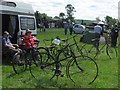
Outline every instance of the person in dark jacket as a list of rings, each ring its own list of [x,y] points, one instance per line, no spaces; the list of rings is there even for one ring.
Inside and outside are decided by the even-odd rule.
[[[119,30],[116,24],[111,30],[111,45],[112,47],[116,47],[117,41]]]

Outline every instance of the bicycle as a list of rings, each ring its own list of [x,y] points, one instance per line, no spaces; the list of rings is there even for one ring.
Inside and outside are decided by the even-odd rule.
[[[13,70],[14,70],[16,74],[21,74],[19,73],[23,72],[27,70],[27,66],[29,70],[31,75],[35,78],[38,79],[36,78],[40,76],[40,67],[39,69],[38,65],[41,61],[41,56],[37,48],[31,48],[28,53],[24,48],[24,45],[22,45],[20,46],[23,51],[23,55],[22,56],[19,52],[15,53],[14,57],[13,55],[13,60],[11,61],[14,61],[18,55],[19,56],[20,56],[21,63],[22,62],[24,63],[21,65],[15,64],[17,63],[12,62]]]
[[[63,71],[60,69],[65,67],[62,66],[66,64],[64,63],[67,62],[66,69],[66,73],[67,77],[75,83],[77,80],[79,83],[78,79],[73,79],[74,75],[76,76],[75,77],[79,75],[77,74],[81,74],[85,71],[87,70],[90,71],[89,72],[89,74],[94,74],[95,75],[89,75],[89,77],[92,76],[91,80],[92,78],[92,80],[87,81],[89,80],[86,81],[90,83],[88,84],[92,84],[96,79],[98,75],[98,66],[96,62],[91,58],[90,57],[81,55],[79,51],[79,55],[78,56],[76,55],[75,54],[71,47],[72,46],[76,44],[66,44],[65,46],[59,49],[57,49],[57,53],[55,57],[51,55],[49,52],[49,50],[47,54],[51,57],[52,56],[53,62],[45,64],[43,64],[41,65],[41,69],[45,70],[46,68],[48,74],[50,71],[50,75],[54,70],[54,73],[52,77],[51,76],[50,80],[54,78],[56,75],[58,80],[58,76],[62,76],[63,78],[63,76],[62,72],[65,72],[64,71],[63,69]],[[75,69],[79,71],[76,72],[79,72],[79,73],[74,74],[71,72],[75,72],[76,71],[72,69],[71,69],[72,67],[77,68]],[[84,63],[90,64],[86,66],[91,66],[89,67],[93,66],[92,69],[88,70],[88,68],[85,66],[83,65],[87,65]],[[91,70],[94,71],[91,73]],[[81,77],[82,79],[82,75],[80,75]],[[85,76],[84,80],[86,78]],[[81,64],[80,66],[78,65]],[[82,68],[80,67],[83,66]],[[73,37],[75,37],[74,35]],[[68,58],[68,62],[67,60]],[[85,68],[86,70],[84,70]],[[84,75],[86,75],[85,73]],[[82,64],[83,63],[85,64]]]
[[[69,49],[73,51],[73,49],[71,47],[75,46],[77,48],[77,52],[74,51],[73,57],[77,59],[74,61],[75,60],[68,61],[70,62],[66,65],[68,65],[68,69],[69,69],[67,72],[71,73],[71,77],[75,77],[73,76],[77,74],[72,75],[74,74],[70,72],[76,72],[74,71],[79,69],[77,67],[80,65],[80,68],[81,66],[83,70],[87,72],[86,70],[88,70],[88,72],[90,72],[92,70],[95,72],[93,73],[89,73],[89,76],[90,77],[91,77],[91,80],[92,78],[91,76],[93,76],[93,74],[95,75],[94,76],[93,80],[92,80],[91,81],[89,84],[93,83],[96,79],[98,75],[98,66],[96,62],[91,58],[84,53],[87,51],[83,52],[82,49],[83,48],[80,48],[75,38],[78,36],[76,35],[72,36],[73,37],[66,39],[68,40],[72,38],[73,38],[74,43],[72,44],[70,44],[69,48],[71,48]],[[73,63],[76,62],[77,68],[76,66],[77,69],[72,70],[71,67],[72,69],[71,65],[72,67],[72,62]],[[86,74],[85,73],[81,73],[85,75],[82,76],[81,77],[81,81],[83,77],[84,76],[85,76],[84,81],[86,78]],[[73,67],[76,68],[74,66]],[[78,74],[80,74],[79,72]],[[77,78],[76,80],[78,80]],[[73,71],[70,71],[71,70]],[[72,78],[71,79],[72,81]]]
[[[102,52],[103,52],[104,47],[106,52],[106,53],[109,58],[112,59],[111,56],[113,55],[111,54],[113,51],[110,45],[109,46],[110,40],[110,36],[107,32],[105,36],[104,35],[105,39],[105,44],[101,45],[100,44],[100,38],[97,38],[93,36],[97,34],[95,33],[89,33],[85,35],[84,34],[83,41],[84,45],[82,47],[86,48],[84,47],[89,44],[93,45],[90,47],[89,45],[90,48],[87,52],[88,56],[93,56],[93,58],[97,59],[95,58]],[[87,40],[87,37],[90,37],[88,36],[92,35],[92,38],[89,38],[91,40]],[[114,48],[115,50],[115,51],[117,57],[117,52],[116,48]],[[94,54],[95,54],[96,55],[94,55]]]

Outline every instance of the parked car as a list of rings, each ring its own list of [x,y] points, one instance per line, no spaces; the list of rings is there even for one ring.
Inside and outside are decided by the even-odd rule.
[[[85,26],[84,25],[76,24],[73,26],[73,33],[75,34],[79,34],[77,33],[83,34],[86,30],[85,31]]]

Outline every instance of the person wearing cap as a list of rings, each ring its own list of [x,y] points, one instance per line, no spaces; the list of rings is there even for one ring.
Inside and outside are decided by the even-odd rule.
[[[9,38],[9,33],[6,31],[4,31],[2,39],[2,48],[3,54],[5,52],[10,53],[11,57],[13,57],[15,53],[20,52],[18,53],[22,53],[22,50],[18,48],[20,47],[16,44],[12,44]],[[16,59],[15,63],[19,63],[20,64],[21,63],[19,59],[20,58]]]
[[[24,47],[26,50],[33,49],[31,48],[36,47],[34,41],[34,39],[31,34],[32,32],[28,29],[27,29],[25,34],[23,38],[23,44],[26,46]]]
[[[36,57],[34,55],[34,50],[36,47],[34,40],[34,38],[33,38],[31,33],[33,33],[28,29],[27,29],[25,34],[23,38],[23,42],[22,42],[24,46],[25,44],[24,48],[26,52],[25,57],[26,58],[30,56],[31,55],[32,55],[32,56],[34,59],[35,61]],[[31,54],[30,54],[30,53],[31,53]]]
[[[9,38],[9,34],[6,30],[3,34],[3,46],[8,47],[14,49],[17,47],[20,47],[16,44],[12,44]]]

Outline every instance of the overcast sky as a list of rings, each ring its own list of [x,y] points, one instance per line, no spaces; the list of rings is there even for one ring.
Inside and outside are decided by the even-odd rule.
[[[76,11],[74,14],[74,17],[77,19],[82,19],[95,20],[97,16],[98,17],[101,17],[99,18],[103,20],[106,15],[112,16],[114,18],[118,18],[118,3],[120,0],[13,0],[16,1],[21,1],[27,3],[32,4],[32,5],[35,12],[36,10],[40,12],[41,13],[45,13],[49,16],[55,17],[53,16],[59,16],[59,13],[62,12],[66,14],[65,7],[68,4],[72,4],[73,8],[74,6]]]

